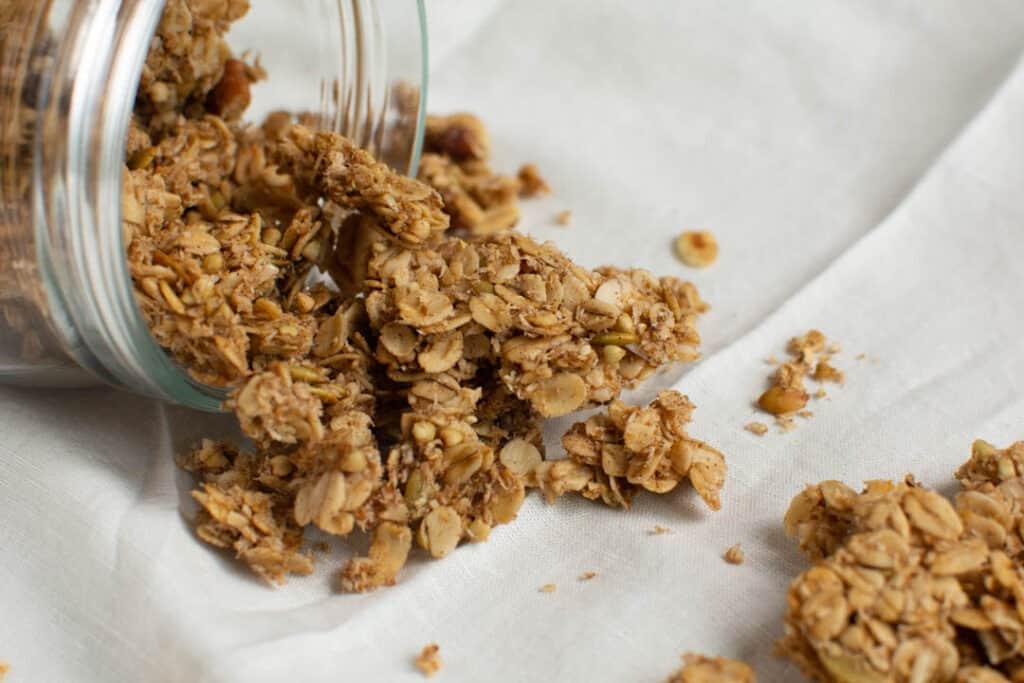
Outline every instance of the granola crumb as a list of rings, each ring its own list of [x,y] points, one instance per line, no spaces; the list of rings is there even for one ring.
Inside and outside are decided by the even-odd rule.
[[[557,589],[557,585],[553,583],[549,583],[542,586],[539,590],[539,592],[546,593],[554,593]]]
[[[648,535],[662,535],[674,533],[671,528],[659,525],[657,525],[649,531],[648,530]]]
[[[794,414],[804,417],[811,417],[811,412],[804,409],[811,396],[806,389],[804,382],[808,378],[821,382],[842,382],[844,374],[830,363],[832,355],[839,348],[837,343],[827,341],[825,335],[819,331],[812,329],[805,334],[791,339],[786,347],[791,359],[778,364],[770,386],[757,400],[758,407],[768,413],[776,416],[776,423],[785,431],[792,429],[793,424],[789,417]],[[824,389],[819,387],[814,394],[815,399],[825,397]]]
[[[723,657],[707,657],[693,653],[686,653],[683,657],[683,666],[667,679],[665,683],[756,683],[756,677],[751,667],[741,662]]]
[[[571,224],[572,218],[572,214],[571,210],[566,209],[559,212],[555,217],[555,223],[561,226],[567,226]]]
[[[758,421],[753,421],[748,423],[744,427],[744,429],[758,436],[763,436],[769,431],[769,427],[765,423]]]
[[[593,579],[598,576],[598,573],[593,571],[586,571],[580,575],[579,580],[582,581],[589,581]]]
[[[707,267],[714,263],[717,258],[719,249],[717,241],[713,234],[708,231],[683,231],[675,241],[675,249],[677,257],[686,265],[697,268]]]
[[[9,663],[5,661],[0,661],[0,682],[2,682],[5,678],[9,672],[11,668]]]
[[[797,416],[807,419],[813,417],[814,413],[810,410],[805,409],[797,412]]]
[[[823,387],[819,387],[812,395],[813,398],[818,399],[823,399],[827,397],[827,392]]]
[[[745,557],[740,544],[735,544],[726,550],[723,556],[724,560],[728,563],[736,565],[743,564]]]
[[[427,677],[432,677],[441,670],[443,663],[439,653],[439,645],[435,643],[431,643],[424,646],[415,660],[416,667]]]
[[[781,433],[787,433],[793,431],[796,427],[796,422],[792,417],[786,416],[779,416],[775,418],[775,423]]]
[[[866,353],[860,353],[855,356],[855,360],[861,361],[865,360],[868,357]]]
[[[764,363],[770,365],[775,366],[780,363],[778,357],[773,354],[771,354],[764,359]]]
[[[517,174],[517,176],[521,184],[520,194],[524,197],[532,197],[545,194],[549,194],[552,190],[540,173],[535,163],[528,163],[521,166]]]

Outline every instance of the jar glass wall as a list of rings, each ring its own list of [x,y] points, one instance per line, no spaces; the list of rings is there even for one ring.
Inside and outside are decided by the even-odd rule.
[[[134,391],[204,409],[217,409],[223,396],[220,389],[195,382],[154,343],[136,306],[125,258],[121,214],[121,194],[126,134],[142,67],[163,8],[161,0],[0,0],[0,382],[47,386],[83,385],[102,380]],[[292,3],[252,0],[249,13],[226,36],[234,52],[258,58],[270,78],[254,85],[247,120],[257,122],[274,110],[313,113],[319,126],[344,133],[399,170],[414,173],[419,161],[426,90],[426,25],[422,0],[307,0]]]

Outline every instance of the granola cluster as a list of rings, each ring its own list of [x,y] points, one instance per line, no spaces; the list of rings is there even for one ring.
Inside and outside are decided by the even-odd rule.
[[[756,683],[756,677],[752,668],[741,662],[723,657],[708,657],[693,653],[688,653],[682,656],[683,666],[666,679],[666,683]]]
[[[394,583],[414,546],[443,559],[461,543],[486,541],[494,527],[513,521],[529,487],[551,498],[569,491],[624,507],[641,488],[663,494],[687,479],[714,510],[726,470],[720,453],[684,433],[693,407],[683,395],[665,391],[647,408],[628,407],[616,398],[664,364],[697,358],[697,316],[707,308],[691,283],[634,269],[583,269],[554,247],[515,231],[519,198],[549,191],[535,167],[526,164],[514,178],[490,169],[488,132],[475,116],[429,117],[419,181],[400,175],[342,136],[317,130],[313,118],[276,112],[259,126],[243,123],[251,82],[263,77],[260,67],[232,57],[222,35],[246,9],[245,2],[178,0],[169,4],[150,53],[127,143],[122,207],[128,258],[140,308],[157,341],[199,381],[230,389],[228,405],[254,446],[249,450],[206,441],[179,460],[198,477],[199,538],[230,551],[269,582],[312,571],[312,555],[303,549],[303,529],[311,525],[330,535],[369,534],[369,552],[348,562],[337,579],[342,590],[363,591]],[[608,413],[576,426],[565,439],[570,458],[546,462],[541,436],[542,419],[609,404]]]
[[[507,231],[516,225],[520,216],[518,198],[546,194],[551,190],[532,163],[522,166],[516,176],[503,175],[492,170],[489,164],[490,140],[486,129],[480,120],[471,114],[457,113],[446,116],[428,116],[425,126],[424,151],[419,170],[419,178],[437,190],[443,198],[446,212],[450,215],[452,226],[474,237],[482,237]]]
[[[795,579],[790,588],[781,652],[795,660],[809,677],[822,682],[906,682],[915,681],[971,683],[1021,680],[1024,670],[1024,573],[1020,563],[1024,460],[1024,441],[1000,450],[980,440],[973,445],[971,459],[956,473],[962,487],[952,500],[925,489],[908,477],[905,482],[870,481],[860,494],[836,481],[808,487],[793,500],[785,520],[786,530],[816,564]]]
[[[842,383],[844,379],[843,373],[831,363],[832,356],[838,352],[838,345],[829,343],[820,331],[812,329],[805,334],[791,339],[787,347],[791,359],[779,364],[772,378],[772,384],[759,398],[756,405],[764,411],[776,417],[777,424],[786,432],[793,427],[792,415],[796,414],[805,417],[810,417],[812,413],[804,408],[811,397],[807,390],[804,381],[808,378],[822,384],[827,382]],[[760,422],[750,422],[744,428],[758,435],[766,434],[767,426]],[[824,398],[826,394],[824,388],[819,386],[813,397]]]
[[[670,390],[661,392],[647,408],[629,406],[617,400],[612,402],[606,411],[574,425],[563,437],[562,443],[569,457],[565,460],[540,464],[532,473],[545,496],[551,499],[567,491],[575,491],[590,499],[598,499],[608,505],[628,508],[635,493],[644,490],[659,494],[670,492],[683,480],[689,481],[710,509],[719,510],[719,491],[724,483],[726,468],[724,456],[712,447],[687,435],[685,429],[694,407],[685,396]]]

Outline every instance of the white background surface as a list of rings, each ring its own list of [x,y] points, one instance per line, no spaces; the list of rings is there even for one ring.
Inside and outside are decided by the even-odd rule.
[[[1024,70],[1017,62],[1024,40],[1024,6],[1018,0],[894,0],[579,2],[430,0],[433,26],[432,110],[472,109],[490,123],[500,167],[536,160],[556,192],[530,204],[524,230],[557,243],[588,266],[611,262],[693,278],[714,308],[701,322],[706,356],[696,367],[660,378],[687,393],[698,407],[692,431],[728,453],[729,473],[720,513],[708,513],[690,491],[639,499],[630,514],[568,499],[550,507],[531,496],[515,524],[497,530],[486,545],[463,547],[441,563],[415,559],[395,588],[362,596],[332,594],[329,581],[344,555],[319,562],[319,573],[272,591],[196,540],[182,515],[189,480],[175,470],[171,455],[211,429],[210,420],[110,390],[45,393],[0,387],[0,655],[13,665],[10,681],[418,681],[410,661],[426,642],[438,641],[446,664],[437,681],[661,681],[686,649],[738,657],[754,665],[763,681],[798,680],[795,670],[770,654],[780,629],[787,581],[805,566],[779,524],[790,498],[808,481],[899,477],[908,471],[945,491],[975,436],[1003,445],[1024,435]],[[770,370],[762,360],[811,326],[844,344],[837,363],[849,377],[795,432],[758,438],[742,430]],[[721,244],[720,262],[705,271],[687,271],[670,253],[672,235],[694,226],[713,229]],[[725,565],[719,555],[736,541],[747,551],[744,566]],[[551,217],[564,207],[574,211],[571,228],[554,227]],[[671,535],[647,535],[656,523],[674,529]],[[591,583],[575,580],[587,570],[600,572]],[[559,584],[555,594],[537,592],[546,582]]]

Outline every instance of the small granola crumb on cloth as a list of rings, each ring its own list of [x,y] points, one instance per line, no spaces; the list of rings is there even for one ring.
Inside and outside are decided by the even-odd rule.
[[[738,661],[722,657],[707,657],[693,653],[688,653],[683,656],[683,666],[666,680],[666,683],[756,683],[756,677],[752,669],[747,665]]]
[[[567,226],[571,224],[572,218],[572,212],[569,210],[561,210],[555,217],[555,223],[561,226]]]
[[[593,579],[598,576],[598,573],[593,571],[587,571],[580,575],[579,580],[582,581],[588,581]]]
[[[539,592],[546,593],[554,593],[557,589],[557,584],[550,583],[542,586],[539,590]]]
[[[791,358],[778,366],[772,380],[772,385],[759,397],[757,404],[762,410],[777,417],[777,422],[783,431],[789,431],[794,425],[788,417],[796,413],[802,417],[810,417],[812,412],[804,410],[810,396],[804,384],[805,377],[820,382],[843,382],[843,373],[830,364],[831,355],[839,348],[835,342],[828,344],[826,338],[820,331],[812,329],[804,335],[791,339],[787,349]],[[819,387],[813,397],[820,398],[825,396],[824,388]]]
[[[443,663],[439,653],[439,645],[434,642],[424,646],[420,653],[415,660],[415,666],[427,677],[432,677],[441,670]]]
[[[745,556],[740,544],[735,544],[726,550],[723,556],[724,560],[728,563],[736,565],[740,565],[744,562]]]
[[[672,529],[668,527],[666,527],[659,525],[657,525],[647,533],[650,535],[661,535],[674,533]]]
[[[5,661],[0,661],[0,683],[4,680],[6,676],[9,672],[11,667],[9,663]]]
[[[717,241],[713,234],[708,231],[685,231],[679,235],[675,242],[675,249],[677,257],[685,264],[692,267],[699,268],[710,266],[717,258],[719,249]]]
[[[744,429],[758,436],[762,436],[769,431],[769,427],[762,422],[756,421],[748,422],[744,427]]]

